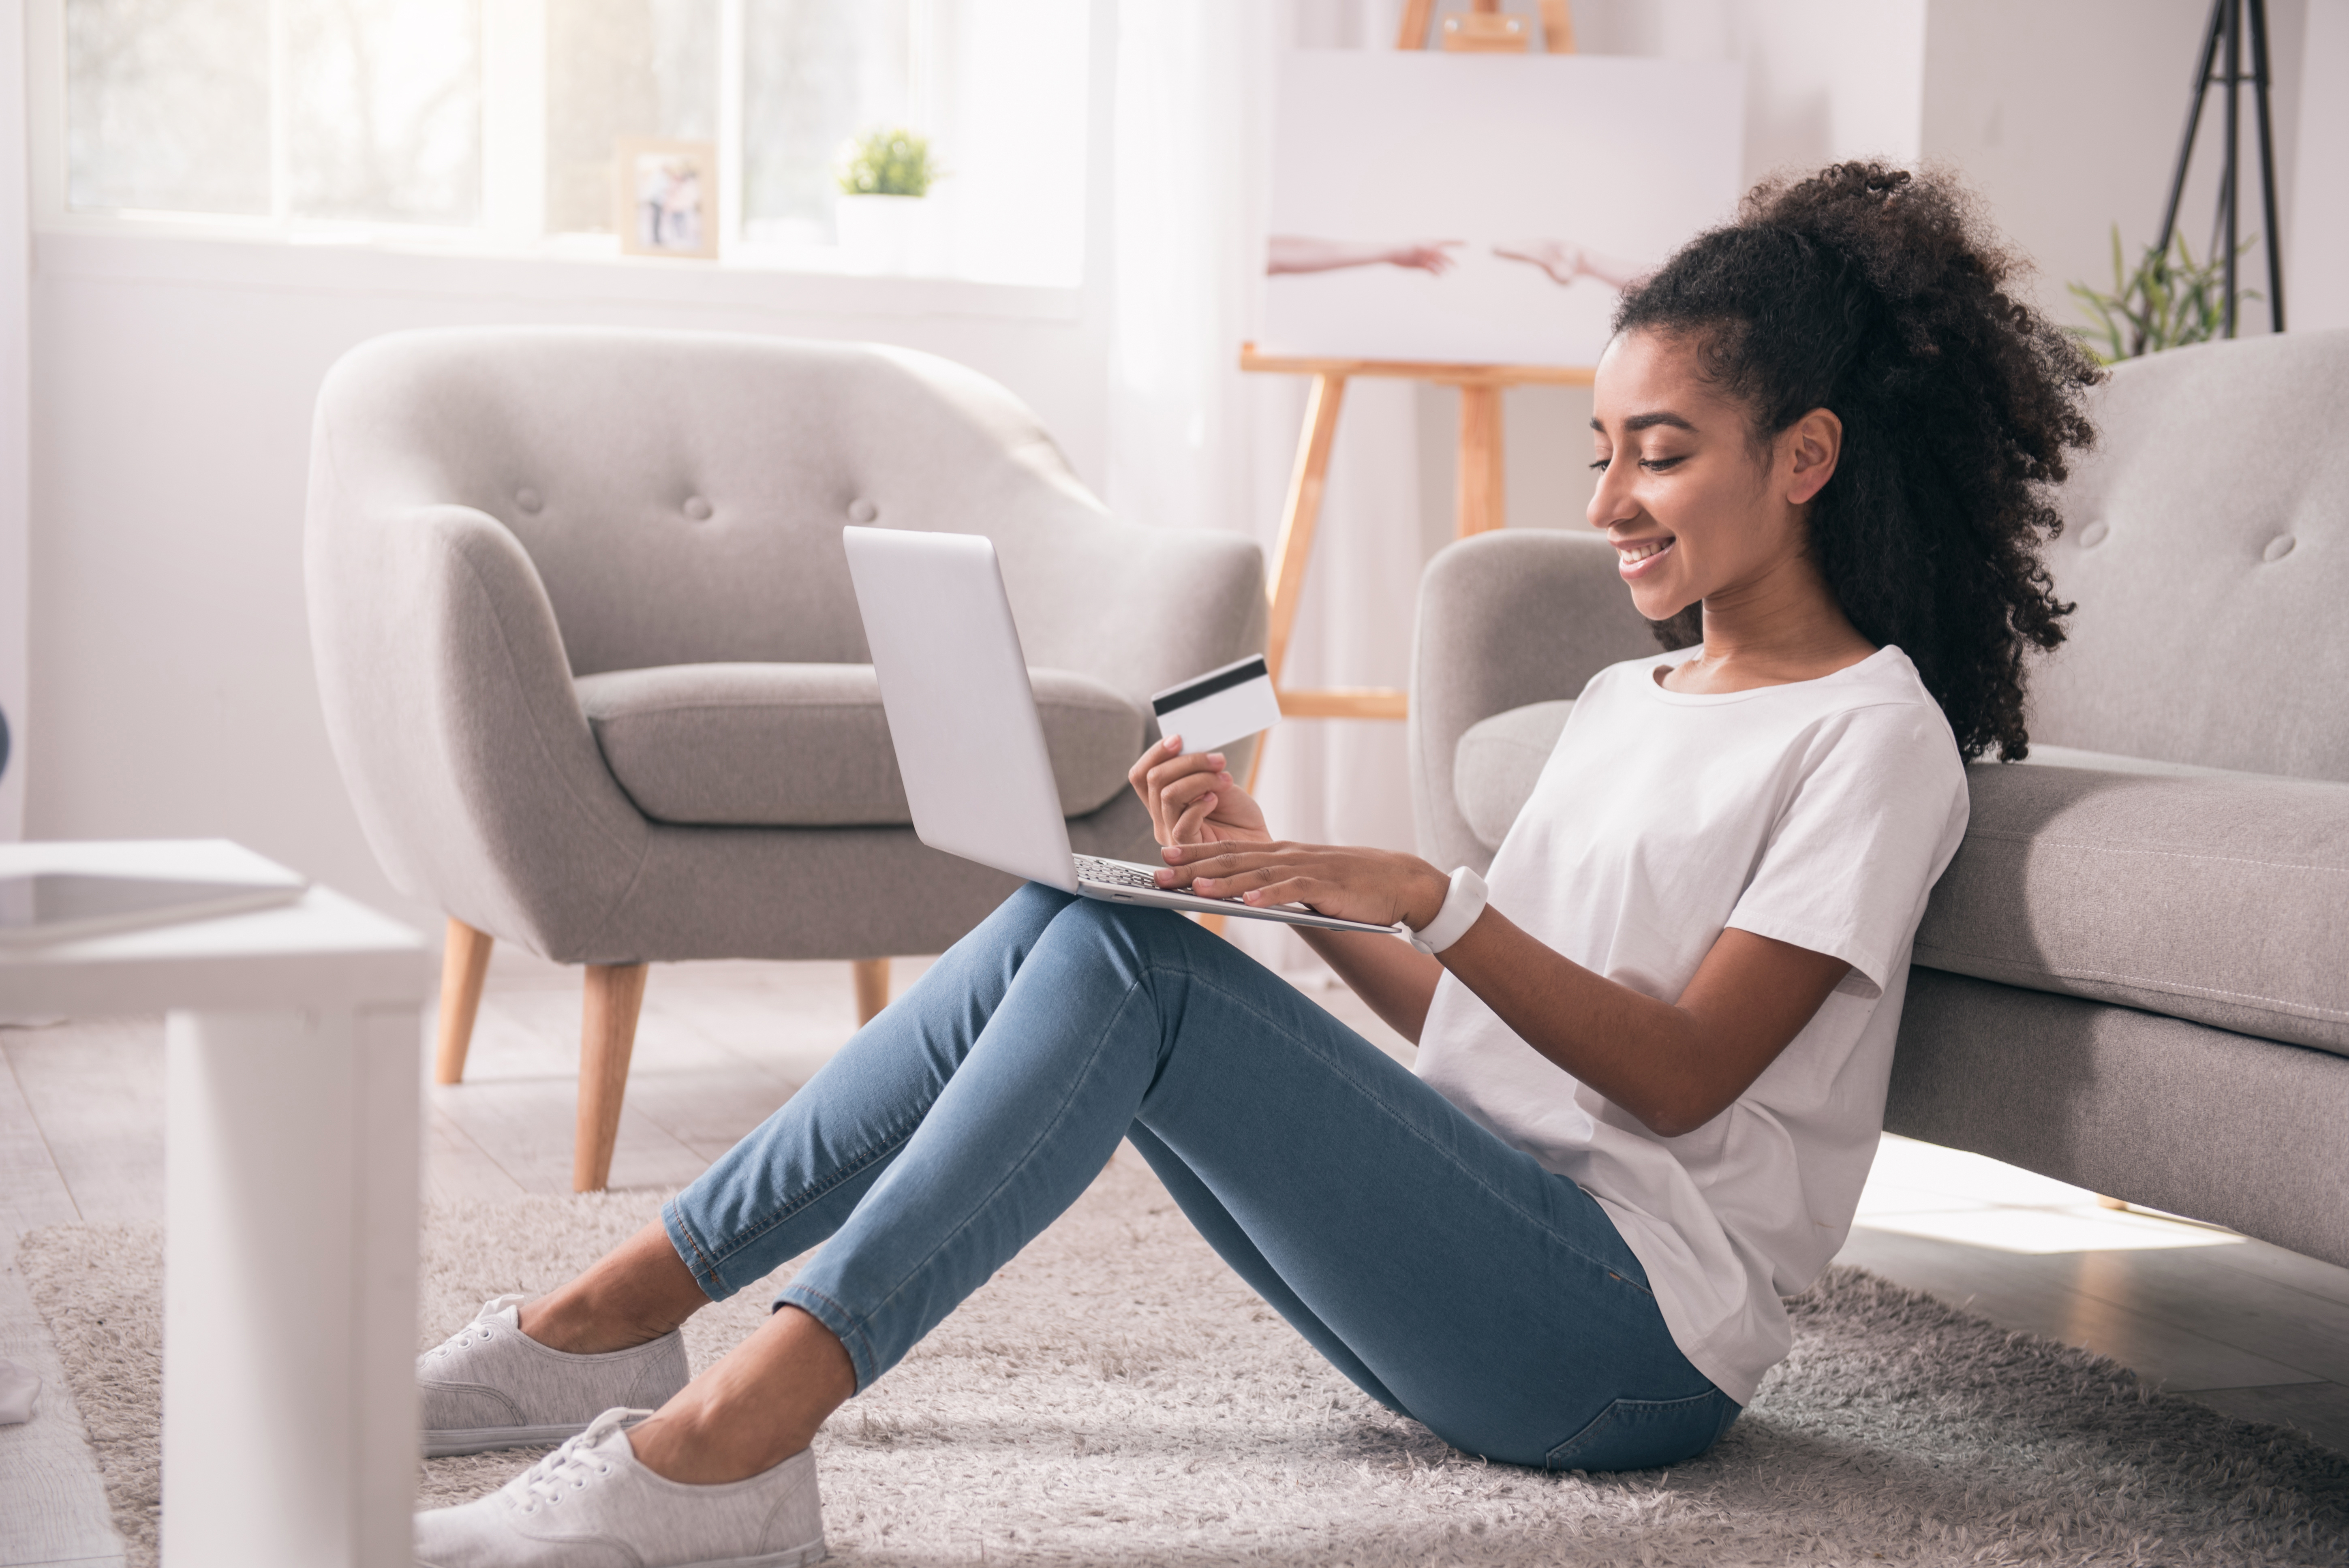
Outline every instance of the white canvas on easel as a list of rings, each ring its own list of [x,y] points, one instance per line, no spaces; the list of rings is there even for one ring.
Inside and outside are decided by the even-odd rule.
[[[1269,232],[1347,242],[1463,242],[1447,252],[1457,263],[1442,275],[1382,263],[1267,278],[1258,347],[1264,354],[1527,366],[1591,366],[1603,347],[1616,289],[1588,276],[1561,286],[1539,267],[1494,255],[1493,246],[1551,239],[1652,264],[1696,232],[1731,218],[1740,189],[1743,80],[1735,64],[1609,57],[1442,54],[1420,51],[1295,50],[1284,57],[1278,82]]]

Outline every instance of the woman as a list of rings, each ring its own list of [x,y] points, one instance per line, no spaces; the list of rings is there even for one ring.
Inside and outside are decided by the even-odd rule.
[[[2064,337],[1999,288],[2012,270],[1946,180],[1855,163],[1752,193],[1736,222],[1695,240],[1624,298],[1594,388],[1598,487],[1588,517],[1615,544],[1630,593],[1671,650],[1594,676],[1485,883],[1402,853],[1279,842],[1216,755],[1185,757],[1172,737],[1133,765],[1175,885],[1412,927],[1417,939],[1300,933],[1420,1052],[1415,1077],[1222,941],[1164,912],[1120,910],[1031,885],[1014,896],[638,1236],[545,1298],[502,1298],[420,1365],[429,1438],[448,1452],[588,1429],[492,1498],[419,1518],[419,1561],[442,1568],[554,1563],[588,1547],[644,1565],[794,1563],[822,1553],[812,1434],[1071,1203],[1129,1137],[1201,1232],[1251,1286],[1368,1395],[1465,1449],[1521,1465],[1591,1470],[1670,1465],[1713,1444],[1791,1342],[1780,1296],[1808,1285],[1845,1238],[1877,1140],[1913,932],[1967,818],[1963,757],[2024,754],[2023,657],[2060,643],[2062,616],[2036,551],[2061,524],[2044,490],[2091,435],[2079,397],[2095,372]],[[689,1384],[675,1330],[688,1315],[823,1241],[759,1331]]]

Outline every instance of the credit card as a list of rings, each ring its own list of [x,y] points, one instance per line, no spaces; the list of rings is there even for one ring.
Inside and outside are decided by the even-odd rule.
[[[1282,716],[1264,657],[1259,655],[1244,658],[1154,695],[1152,703],[1162,735],[1180,735],[1186,755],[1213,751],[1274,726]]]

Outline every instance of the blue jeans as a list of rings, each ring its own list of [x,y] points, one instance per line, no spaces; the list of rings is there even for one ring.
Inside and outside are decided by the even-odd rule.
[[[664,1209],[671,1242],[713,1301],[826,1242],[775,1303],[803,1307],[839,1336],[864,1388],[1080,1197],[1124,1138],[1132,1140],[1200,1233],[1252,1288],[1364,1392],[1468,1452],[1548,1470],[1616,1470],[1671,1464],[1706,1450],[1740,1412],[1674,1346],[1638,1263],[1595,1200],[1492,1134],[1290,985],[1222,940],[1172,913],[1112,906],[1029,884],[853,1038],[800,1092]]]

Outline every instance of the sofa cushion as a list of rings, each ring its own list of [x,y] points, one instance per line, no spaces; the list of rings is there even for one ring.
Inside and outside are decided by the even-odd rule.
[[[647,817],[676,824],[744,826],[904,826],[912,821],[874,673],[868,665],[718,663],[616,671],[578,678],[578,696],[604,758],[620,785]],[[1032,668],[1030,675],[1065,816],[1081,816],[1101,807],[1125,787],[1125,772],[1146,744],[1146,717],[1119,693],[1098,680],[1068,671]]]
[[[2113,1002],[2349,1057],[2349,785],[2204,769],[2147,771],[2156,765],[2071,753],[2098,767],[1977,764],[1968,770],[1971,810],[1966,840],[1933,892],[1913,953],[1918,965],[2031,988]]]
[[[1967,837],[1930,898],[1913,953],[1917,965],[2033,989],[2101,1000],[2349,1056],[2349,785],[2229,771],[2052,747],[2035,747],[2023,766],[1977,763],[1967,770],[1971,804]],[[1495,848],[1530,793],[1573,704],[1550,701],[1506,711],[1469,728],[1455,751],[1455,794],[1478,841]]]
[[[1454,752],[1454,794],[1473,833],[1486,849],[1497,849],[1532,790],[1575,705],[1571,698],[1537,703],[1503,712],[1475,724],[1464,732]]]

